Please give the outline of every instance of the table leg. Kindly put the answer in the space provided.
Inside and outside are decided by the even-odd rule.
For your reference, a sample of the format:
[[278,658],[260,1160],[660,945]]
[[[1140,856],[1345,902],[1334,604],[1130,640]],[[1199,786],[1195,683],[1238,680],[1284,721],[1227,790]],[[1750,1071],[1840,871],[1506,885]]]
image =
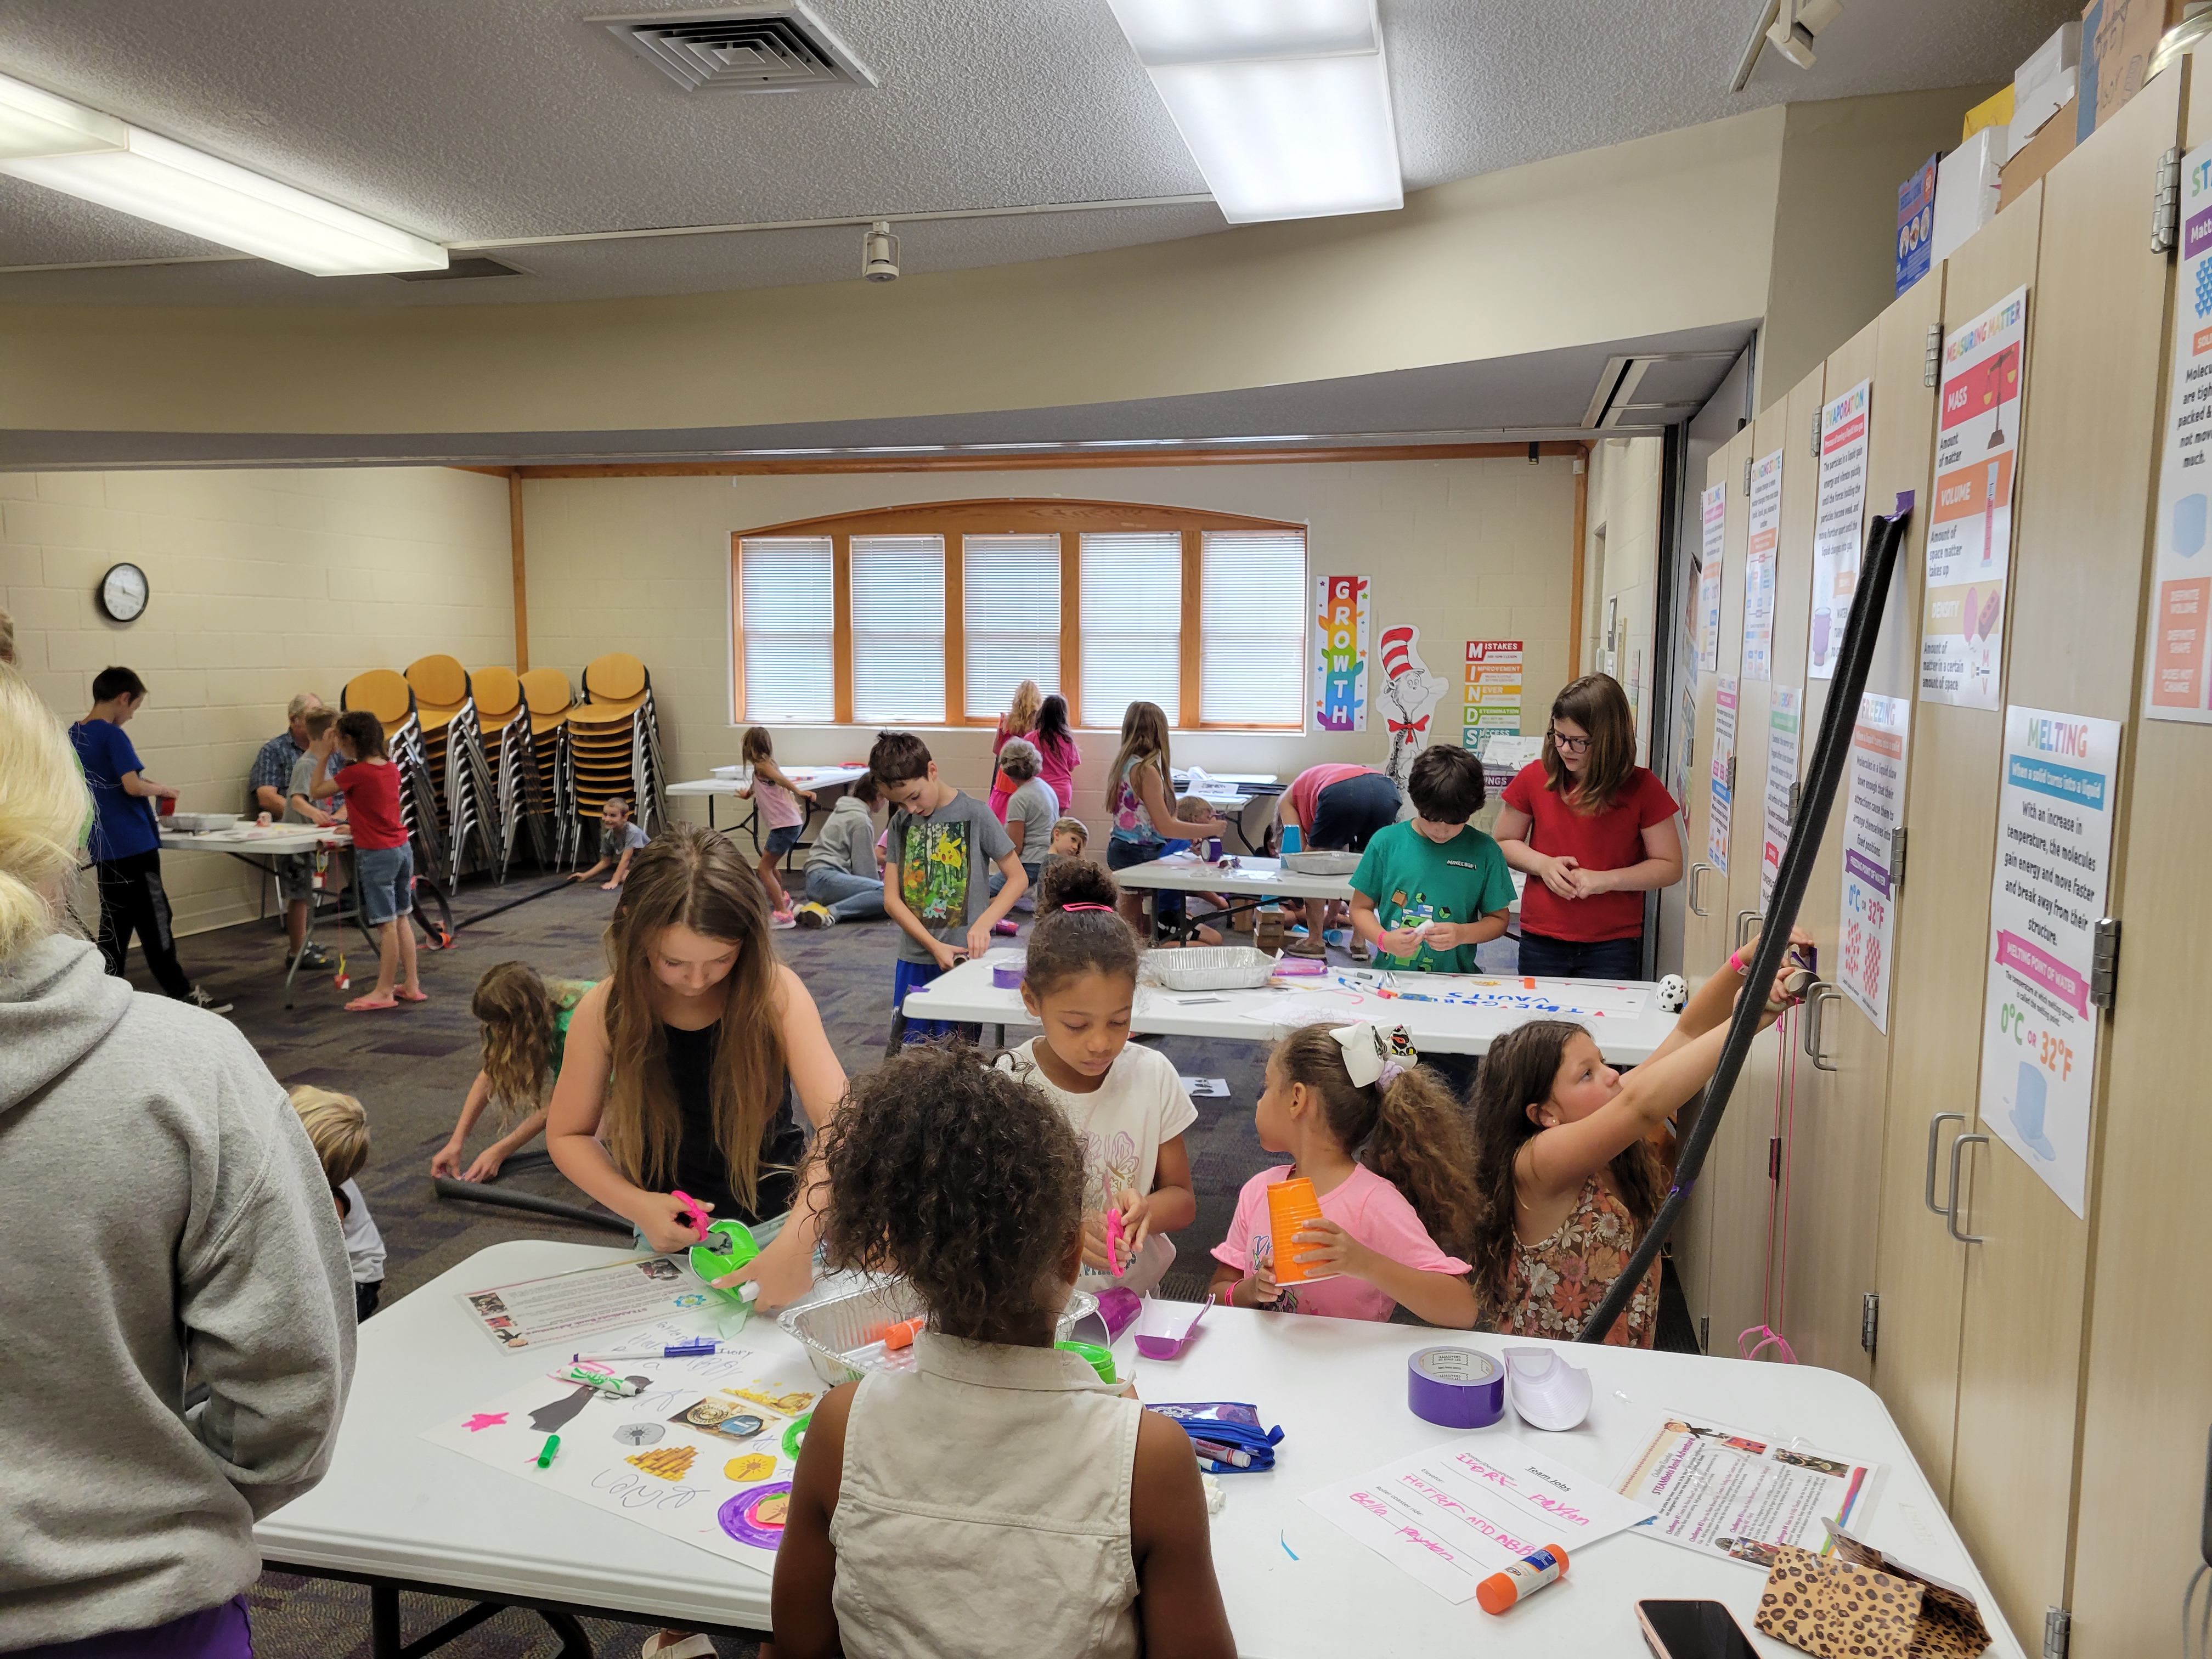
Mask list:
[[1006,1048],[1005,1027],[1004,1023],[994,1024],[994,1047],[999,1049]]
[[886,1060],[896,1058],[902,1046],[908,1021],[902,1007],[895,1006],[890,1028],[890,1032],[884,1054]]
[[593,1647],[588,1634],[576,1618],[562,1609],[539,1608],[539,1614],[562,1639],[562,1644],[554,1659],[593,1659]]
[[710,831],[716,828],[715,811],[716,795],[710,793],[706,796],[709,822]]
[[397,1586],[386,1583],[372,1583],[370,1587],[371,1624],[371,1652],[374,1659],[401,1659],[403,1649]]

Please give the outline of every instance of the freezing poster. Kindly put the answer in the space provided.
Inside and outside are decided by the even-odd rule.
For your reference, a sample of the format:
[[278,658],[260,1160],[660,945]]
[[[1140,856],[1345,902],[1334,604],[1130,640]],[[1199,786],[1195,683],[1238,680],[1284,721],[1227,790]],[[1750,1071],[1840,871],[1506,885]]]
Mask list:
[[1732,677],[1720,676],[1717,678],[1716,714],[1711,767],[1711,802],[1709,820],[1708,861],[1720,875],[1727,875],[1739,680]]
[[1865,694],[1853,732],[1846,787],[1840,926],[1841,957],[1837,981],[1846,996],[1885,1034],[1895,903],[1891,878],[1893,832],[1900,823],[1910,700]]
[[1771,678],[1778,536],[1782,507],[1784,452],[1780,448],[1753,463],[1747,519],[1747,550],[1745,572],[1745,602],[1741,678],[1746,681],[1766,681]]
[[1769,908],[1783,855],[1790,842],[1792,800],[1796,782],[1802,693],[1796,688],[1776,687],[1771,708],[1767,773],[1764,800],[1764,833],[1760,886],[1760,908],[1763,913]]
[[1702,495],[1702,556],[1698,575],[1696,626],[1698,667],[1701,672],[1717,672],[1723,597],[1722,584],[1724,562],[1726,483],[1711,486]]
[[1315,644],[1316,718],[1319,730],[1339,732],[1364,732],[1366,728],[1365,685],[1369,639],[1369,580],[1358,576],[1323,576],[1316,579]]
[[2155,598],[2147,647],[2145,714],[2152,719],[2212,722],[2212,673],[2208,673],[2206,624],[2212,610],[2212,555],[2206,555],[2208,518],[2208,441],[2212,441],[2212,144],[2189,155],[2183,165],[2181,260],[2167,408],[2165,414],[2155,538]]
[[1821,416],[1820,457],[1814,543],[1809,676],[1815,680],[1832,678],[1844,628],[1856,588],[1862,551],[1870,408],[1870,380],[1865,380],[1824,406]]
[[2112,830],[2112,788],[2118,762],[2119,722],[2016,707],[2006,709],[1996,862],[1991,901],[1990,950],[1981,1050],[1979,1115],[1983,1124],[2010,1146],[2078,1217],[2084,1216],[2091,1095],[2100,1012],[2089,1000],[2095,926],[2106,913]]
[[1920,688],[1926,701],[1994,710],[1997,705],[2017,442],[2021,423],[2027,290],[2024,286],[1949,337],[1943,348],[1933,514],[1928,536]]

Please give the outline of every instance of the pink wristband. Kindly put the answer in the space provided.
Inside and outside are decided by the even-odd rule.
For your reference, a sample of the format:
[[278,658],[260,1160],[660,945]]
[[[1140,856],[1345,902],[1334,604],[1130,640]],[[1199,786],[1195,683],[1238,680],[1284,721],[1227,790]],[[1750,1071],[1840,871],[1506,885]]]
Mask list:
[[1742,963],[1740,946],[1729,958],[1730,969],[1740,977],[1746,973],[1746,965]]

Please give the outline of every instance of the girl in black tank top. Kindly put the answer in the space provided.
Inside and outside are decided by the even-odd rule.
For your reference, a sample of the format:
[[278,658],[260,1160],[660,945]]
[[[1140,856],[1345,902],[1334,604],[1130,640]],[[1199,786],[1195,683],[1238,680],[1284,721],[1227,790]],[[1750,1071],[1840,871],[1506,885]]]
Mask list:
[[681,1136],[676,1157],[674,1187],[712,1205],[715,1219],[735,1218],[751,1226],[787,1212],[796,1189],[796,1170],[805,1156],[806,1137],[796,1116],[794,1094],[787,1069],[782,1076],[779,1105],[763,1127],[755,1204],[748,1207],[736,1193],[727,1162],[714,1135],[711,1078],[721,1026],[719,1022],[695,1031],[662,1024],[669,1073],[681,1120]]

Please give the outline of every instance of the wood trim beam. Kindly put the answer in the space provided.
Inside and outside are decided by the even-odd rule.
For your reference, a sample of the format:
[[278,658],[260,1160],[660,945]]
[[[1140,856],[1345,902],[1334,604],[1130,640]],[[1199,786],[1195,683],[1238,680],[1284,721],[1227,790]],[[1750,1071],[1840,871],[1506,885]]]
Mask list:
[[732,681],[731,706],[733,723],[742,723],[745,717],[744,647],[741,537],[733,533],[730,538],[730,592]]
[[1177,727],[1187,732],[1199,728],[1201,707],[1202,554],[1202,531],[1188,527],[1182,532],[1182,568],[1181,623],[1179,630],[1180,704],[1176,715]]
[[1574,476],[1573,547],[1570,589],[1571,614],[1568,642],[1568,681],[1571,682],[1582,677],[1581,653],[1584,622],[1583,617],[1587,544],[1588,495],[1591,452],[1586,447]]
[[815,535],[840,532],[874,535],[1060,532],[1067,530],[1141,532],[1184,528],[1304,531],[1304,524],[1153,503],[1043,498],[994,497],[975,500],[911,502],[861,509],[746,529],[739,533],[750,536]]
[[1067,705],[1069,726],[1079,730],[1082,725],[1080,617],[1081,568],[1080,533],[1068,529],[1060,532],[1060,659],[1061,693]]
[[964,537],[954,529],[944,534],[945,610],[944,635],[945,725],[955,726],[965,723]]
[[833,534],[833,712],[836,723],[848,726],[853,722],[854,690],[851,556],[849,534]]
[[[572,463],[523,465],[514,468],[526,478],[566,478],[1051,471],[1231,465],[1264,465],[1528,458],[1528,444],[1490,442],[1297,449],[1151,448],[1142,450],[886,456],[858,455],[697,462]],[[1573,441],[1544,441],[1536,446],[1540,455],[1561,457],[1584,453],[1583,445]],[[462,468],[469,471],[504,471],[505,468]]]
[[526,568],[523,479],[511,470],[507,475],[511,540],[514,630],[516,673],[528,672],[530,667],[526,597]]

